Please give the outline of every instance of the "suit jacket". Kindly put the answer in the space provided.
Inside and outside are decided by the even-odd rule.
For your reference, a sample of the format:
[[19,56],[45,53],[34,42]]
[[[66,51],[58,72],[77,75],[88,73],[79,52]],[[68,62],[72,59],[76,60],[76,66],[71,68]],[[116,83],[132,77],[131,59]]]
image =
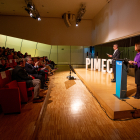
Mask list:
[[25,70],[26,70],[28,74],[32,75],[33,74],[38,74],[37,69],[39,68],[36,68],[30,64],[26,63],[25,66]]
[[24,68],[18,65],[17,65],[13,71],[12,72],[12,80],[16,80],[17,82],[21,82],[25,81],[26,83],[27,88],[32,87],[33,87],[33,85],[32,80],[33,80],[28,74]]
[[[117,50],[112,56],[112,58],[119,59],[120,57],[120,52],[117,48]],[[113,59],[112,61],[112,65],[116,65],[116,60]]]

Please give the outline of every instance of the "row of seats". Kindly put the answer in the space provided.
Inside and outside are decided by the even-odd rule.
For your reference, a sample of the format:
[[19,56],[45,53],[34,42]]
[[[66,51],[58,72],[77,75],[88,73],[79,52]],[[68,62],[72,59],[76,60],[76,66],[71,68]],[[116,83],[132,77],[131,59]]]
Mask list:
[[[2,48],[0,47],[0,62],[1,68],[0,66],[0,71],[3,71],[1,72],[0,73],[0,104],[4,113],[6,114],[9,113],[20,113],[21,111],[21,103],[27,103],[30,97],[33,98],[33,93],[34,87],[28,88],[26,88],[26,82],[22,82],[12,81],[12,76],[11,78],[13,67],[14,69],[17,65],[17,59],[20,58],[24,58],[27,56],[31,56],[26,53],[25,52],[25,55],[21,54],[23,53],[19,53],[18,58],[16,58],[17,54],[13,54],[15,55],[12,54],[17,52],[14,52],[14,49],[5,49],[4,47]],[[45,74],[45,79],[47,79],[47,74]],[[48,64],[52,63],[49,59]],[[6,70],[10,68],[12,69],[8,70]],[[48,72],[46,69],[45,72]],[[41,68],[37,70],[39,71]],[[43,58],[48,58],[46,57],[45,57]]]
[[[7,58],[10,59],[14,59],[14,56],[12,55],[8,55]],[[24,54],[23,56],[22,54],[22,58],[25,58]],[[30,56],[32,55],[27,55]]]
[[28,95],[29,96],[33,97],[33,90],[34,88],[32,87],[27,89],[26,86],[26,82],[18,82],[14,80],[13,82],[11,77],[12,71],[12,69],[6,71],[0,72],[0,102],[2,109],[5,114],[10,113],[20,113],[21,111],[21,103],[27,103],[29,99]]
[[[14,68],[17,64],[16,60],[17,62],[17,59],[9,59],[7,60],[9,64],[8,63],[9,67],[10,67]],[[0,64],[2,64],[2,60],[0,60]]]
[[[12,68],[16,68],[15,67],[17,64],[17,59],[10,59],[6,60],[8,61],[8,66]],[[0,64],[2,64],[2,60],[0,60]],[[50,64],[49,62],[48,64]]]

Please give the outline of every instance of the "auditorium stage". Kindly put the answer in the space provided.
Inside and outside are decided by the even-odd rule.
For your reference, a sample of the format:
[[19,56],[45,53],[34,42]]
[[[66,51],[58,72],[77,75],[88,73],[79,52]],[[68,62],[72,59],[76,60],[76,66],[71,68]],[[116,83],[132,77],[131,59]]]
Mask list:
[[[115,119],[123,119],[135,117],[140,117],[140,99],[135,99],[131,96],[134,96],[136,92],[136,89],[135,78],[130,76],[127,77],[127,97],[130,99],[125,99],[125,101],[123,101],[114,96],[116,87],[116,83],[112,83],[111,80],[113,78],[113,74],[106,73],[95,71],[91,71],[90,69],[86,70],[86,68],[78,68],[80,69],[75,69],[77,75],[83,82],[91,92],[98,100],[103,107],[106,111],[110,118]],[[137,109],[134,109],[135,108]]]

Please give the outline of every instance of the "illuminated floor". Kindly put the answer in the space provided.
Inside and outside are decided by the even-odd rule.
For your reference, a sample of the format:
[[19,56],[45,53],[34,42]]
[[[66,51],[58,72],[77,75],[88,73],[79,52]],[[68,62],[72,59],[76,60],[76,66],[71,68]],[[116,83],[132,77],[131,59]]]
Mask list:
[[[46,110],[45,111],[42,122],[40,124],[40,128],[39,130],[36,138],[42,140],[55,140],[59,139],[66,140],[72,140],[76,139],[81,140],[94,140],[92,139],[98,140],[102,140],[107,139],[105,140],[128,139],[139,139],[140,133],[139,124],[140,126],[140,119],[127,121],[121,122],[123,121],[113,121],[108,118],[102,110],[99,105],[85,86],[77,76],[73,75],[77,77],[77,80],[71,81],[67,80],[66,77],[69,73],[70,72],[62,70],[64,71],[63,72],[59,72],[55,74],[55,78],[54,78],[52,90],[50,94],[49,103]],[[111,88],[114,85],[110,85]],[[110,77],[111,76],[109,76],[108,81]],[[132,133],[135,132],[137,133]]]
[[140,100],[136,99],[135,99],[131,96],[134,96],[136,92],[135,78],[130,76],[127,77],[127,97],[129,97],[129,99],[125,99],[126,101],[119,100],[119,99],[114,96],[114,95],[116,91],[116,83],[112,83],[111,80],[112,78],[113,80],[113,74],[106,73],[95,71],[89,69],[87,70],[84,68],[80,69],[76,69],[77,74],[84,83],[88,88],[96,97],[102,105],[106,110],[110,117],[113,119],[131,118],[132,116],[132,112],[136,112],[134,108],[137,108],[137,112],[135,114],[133,113],[133,115],[138,116],[136,117],[140,116]]
[[[85,86],[77,76],[73,74],[78,79],[73,81],[68,81],[65,77],[69,75],[69,68],[66,64],[65,66],[60,65],[55,73],[50,79],[49,89],[44,102],[40,103],[33,104],[31,101],[22,108],[21,114],[17,114],[7,115],[0,114],[0,140],[121,140],[139,140],[140,136],[140,128],[139,130],[140,123],[140,119],[135,119],[127,121],[113,121],[108,118],[99,105]],[[134,92],[133,88],[134,84],[132,78],[129,84],[129,88]],[[102,77],[103,82],[107,80]],[[128,92],[130,97],[132,92]],[[109,75],[108,80],[112,77]],[[96,80],[97,86],[99,81]],[[91,76],[87,71],[87,75]],[[108,86],[113,88],[113,85]],[[92,86],[96,86],[93,83]],[[136,101],[140,103],[140,100]]]

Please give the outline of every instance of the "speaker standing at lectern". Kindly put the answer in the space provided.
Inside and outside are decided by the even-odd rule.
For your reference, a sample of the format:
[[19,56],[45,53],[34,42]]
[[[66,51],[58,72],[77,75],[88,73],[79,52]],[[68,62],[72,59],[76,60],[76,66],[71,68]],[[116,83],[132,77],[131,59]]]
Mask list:
[[136,43],[135,46],[135,51],[139,52],[137,53],[134,59],[134,61],[129,61],[129,63],[135,65],[135,82],[137,85],[137,91],[134,97],[134,98],[139,99],[140,99],[140,43]]
[[118,50],[118,46],[119,45],[115,44],[113,46],[114,51],[113,55],[106,54],[109,56],[107,57],[111,57],[113,59],[112,62],[113,71],[114,75],[114,79],[111,80],[111,82],[116,82],[116,60],[114,59],[119,59],[120,57],[120,51]]

